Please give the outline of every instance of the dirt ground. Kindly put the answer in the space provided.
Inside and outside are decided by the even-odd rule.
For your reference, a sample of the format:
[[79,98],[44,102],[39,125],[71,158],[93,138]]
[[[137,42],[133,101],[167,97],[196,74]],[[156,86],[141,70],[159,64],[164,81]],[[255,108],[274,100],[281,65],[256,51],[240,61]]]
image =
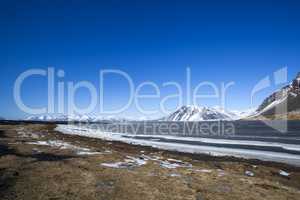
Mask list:
[[[22,125],[0,125],[0,199],[32,200],[37,199],[45,200],[50,199],[99,199],[108,200],[112,199],[125,200],[151,200],[165,199],[176,200],[216,200],[223,199],[256,200],[265,199],[276,200],[300,200],[300,168],[276,163],[230,158],[218,158],[202,155],[185,154],[159,150],[147,147],[135,146],[121,143],[61,134],[54,131],[55,125],[24,124]],[[288,176],[280,175],[279,171],[289,172]]]

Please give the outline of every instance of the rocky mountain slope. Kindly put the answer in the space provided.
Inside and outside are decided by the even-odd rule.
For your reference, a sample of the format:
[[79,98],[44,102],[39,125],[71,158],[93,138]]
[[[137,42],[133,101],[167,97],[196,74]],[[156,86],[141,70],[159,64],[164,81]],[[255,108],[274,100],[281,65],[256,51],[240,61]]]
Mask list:
[[292,82],[288,85],[275,92],[265,99],[261,105],[257,109],[255,117],[259,117],[258,118],[262,116],[272,118],[276,118],[274,119],[285,117],[283,116],[288,116],[288,118],[295,119],[300,119],[300,73],[298,73],[298,74]]

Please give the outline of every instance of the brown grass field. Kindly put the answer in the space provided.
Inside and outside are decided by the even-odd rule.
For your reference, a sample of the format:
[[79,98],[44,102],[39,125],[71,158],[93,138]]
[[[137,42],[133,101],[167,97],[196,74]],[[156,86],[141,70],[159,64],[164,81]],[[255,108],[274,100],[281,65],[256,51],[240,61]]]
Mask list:
[[[37,199],[43,200],[52,199],[72,199],[133,200],[168,200],[228,200],[236,199],[243,200],[282,200],[286,199],[295,200],[300,199],[300,168],[289,166],[284,164],[232,158],[228,157],[219,158],[203,155],[196,155],[164,151],[146,147],[134,146],[117,142],[112,142],[76,136],[64,135],[53,130],[55,125],[24,124],[22,125],[0,125],[0,199],[32,200]],[[102,165],[109,163],[123,162],[132,159],[120,168],[115,168]],[[55,145],[40,145],[36,142],[44,144],[49,141],[69,144],[65,146]],[[279,169],[291,173],[288,177],[279,175]],[[131,160],[137,159],[147,161],[140,165]],[[246,176],[245,171],[253,172],[255,176]],[[164,167],[165,163],[177,167],[171,168]]]

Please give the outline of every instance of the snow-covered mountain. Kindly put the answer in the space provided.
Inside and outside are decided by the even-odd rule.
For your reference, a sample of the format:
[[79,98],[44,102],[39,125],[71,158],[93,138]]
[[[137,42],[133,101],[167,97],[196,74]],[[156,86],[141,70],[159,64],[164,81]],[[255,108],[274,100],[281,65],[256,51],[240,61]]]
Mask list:
[[256,116],[262,115],[265,116],[271,116],[276,118],[278,116],[287,114],[291,115],[300,116],[300,73],[298,73],[298,74],[292,82],[288,85],[275,92],[265,99],[261,105],[260,105],[256,111]]
[[26,118],[25,120],[30,121],[43,121],[56,122],[60,121],[61,122],[69,121],[84,122],[88,122],[113,121],[124,121],[125,119],[110,117],[95,117],[84,115],[69,115],[71,116],[65,115],[39,115],[37,116],[31,116]]
[[240,115],[236,112],[232,112],[226,111],[217,107],[211,108],[207,107],[189,106],[182,106],[182,107],[162,120],[169,121],[199,121],[220,120],[233,120],[240,119]]
[[26,120],[31,121],[85,121],[89,119],[88,116],[83,116],[79,115],[75,116],[59,115],[34,115],[36,116],[31,116],[26,118]]

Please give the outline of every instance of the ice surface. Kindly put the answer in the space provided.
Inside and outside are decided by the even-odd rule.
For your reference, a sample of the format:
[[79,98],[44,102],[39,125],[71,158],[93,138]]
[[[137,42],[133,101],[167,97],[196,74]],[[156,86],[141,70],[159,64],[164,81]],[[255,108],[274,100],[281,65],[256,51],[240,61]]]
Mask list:
[[[167,142],[155,141],[144,139],[137,139],[128,137],[126,134],[105,132],[98,130],[90,129],[86,127],[81,127],[74,125],[58,125],[56,130],[61,132],[65,134],[85,136],[86,137],[97,138],[112,141],[119,141],[124,142],[130,144],[146,146],[150,146],[156,148],[181,152],[192,153],[196,153],[207,154],[215,156],[232,156],[245,158],[252,159],[259,159],[267,161],[273,161],[286,163],[294,165],[300,166],[300,156],[295,154],[282,153],[278,152],[265,151],[245,149],[219,147],[200,145],[185,144],[172,142]],[[187,140],[217,143],[236,144],[258,145],[261,146],[279,146],[283,148],[299,151],[300,149],[299,145],[295,145],[276,143],[267,142],[249,141],[230,140],[216,139],[196,138],[180,137],[182,138],[171,136],[154,136],[156,137],[173,138],[177,140]]]

